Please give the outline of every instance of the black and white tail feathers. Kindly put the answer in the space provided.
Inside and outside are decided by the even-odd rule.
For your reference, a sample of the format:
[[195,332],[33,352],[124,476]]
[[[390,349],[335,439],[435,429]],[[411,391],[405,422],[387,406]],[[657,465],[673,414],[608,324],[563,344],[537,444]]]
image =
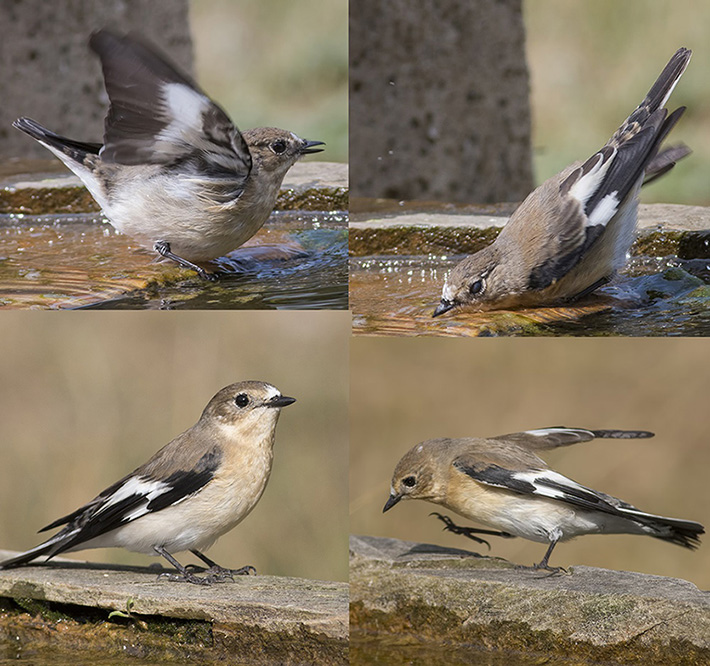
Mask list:
[[32,119],[25,117],[20,117],[12,123],[14,127],[24,132],[44,145],[55,153],[60,152],[68,157],[75,162],[82,163],[87,155],[97,155],[102,146],[100,143],[92,143],[76,141],[62,136],[47,129]]

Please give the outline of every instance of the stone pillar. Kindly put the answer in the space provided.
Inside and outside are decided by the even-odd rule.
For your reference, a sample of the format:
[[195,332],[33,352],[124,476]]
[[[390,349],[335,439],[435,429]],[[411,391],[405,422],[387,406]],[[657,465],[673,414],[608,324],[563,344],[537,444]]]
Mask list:
[[192,44],[189,31],[187,0],[171,0],[167,2],[152,0],[63,0],[56,2],[41,0],[4,0],[0,5],[0,23],[3,33],[0,43],[0,89],[3,93],[0,108],[0,157],[52,158],[42,146],[10,125],[19,116],[29,116],[57,133],[79,140],[99,142],[103,135],[103,122],[108,106],[98,59],[88,48],[88,38],[93,31],[103,27],[109,27],[122,31],[136,30],[162,50],[175,62],[188,72],[192,71]]
[[525,58],[521,0],[350,0],[350,175],[352,196],[484,203],[521,200],[532,188],[532,173],[528,71]]

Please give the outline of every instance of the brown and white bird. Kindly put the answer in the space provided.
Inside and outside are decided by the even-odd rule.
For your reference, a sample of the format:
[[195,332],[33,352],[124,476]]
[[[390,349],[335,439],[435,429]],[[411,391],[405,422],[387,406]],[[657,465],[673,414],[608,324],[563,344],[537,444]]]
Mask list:
[[619,499],[584,486],[554,471],[538,456],[537,452],[601,438],[623,439],[652,437],[653,433],[642,431],[600,430],[560,427],[552,427],[487,438],[441,439],[428,440],[415,446],[403,456],[394,470],[390,495],[382,511],[387,511],[403,499],[423,499],[447,508],[464,517],[498,531],[484,530],[457,526],[449,519],[439,516],[446,524],[445,529],[481,541],[476,535],[517,536],[549,545],[541,562],[533,567],[555,571],[559,570],[548,565],[549,558],[556,544],[586,534],[644,534],[688,548],[695,549],[705,528],[699,523],[646,513]]
[[140,38],[103,29],[93,34],[88,45],[100,58],[110,105],[106,119],[103,144],[75,141],[59,135],[24,117],[12,123],[51,151],[81,179],[112,225],[119,231],[137,240],[144,246],[210,280],[217,276],[198,265],[226,254],[246,242],[263,226],[273,209],[285,174],[302,156],[322,151],[323,142],[303,140],[292,132],[269,127],[240,132],[224,111],[190,79]]
[[584,162],[574,163],[542,184],[527,197],[514,213],[491,245],[460,261],[446,278],[440,302],[432,315],[436,317],[462,305],[477,310],[551,305],[573,301],[590,293],[610,280],[616,272],[625,265],[635,235],[639,192],[642,184],[663,175],[691,150],[682,145],[659,152],[660,145],[685,111],[683,106],[669,114],[664,107],[691,58],[691,51],[682,47],[672,57],[642,102],[616,131],[606,145]]
[[[208,584],[255,571],[251,565],[235,570],[221,568],[201,552],[244,519],[259,501],[270,476],[276,425],[282,408],[295,402],[294,398],[284,396],[272,385],[259,381],[245,381],[226,386],[211,399],[196,424],[172,440],[144,464],[106,489],[84,506],[44,527],[42,531],[64,526],[60,531],[43,543],[0,564],[0,570],[26,564],[41,556],[49,559],[62,553],[94,548],[121,547],[134,552],[164,556],[180,573],[169,578],[197,584]],[[205,576],[199,577],[182,566],[171,553],[190,551],[209,566]]]

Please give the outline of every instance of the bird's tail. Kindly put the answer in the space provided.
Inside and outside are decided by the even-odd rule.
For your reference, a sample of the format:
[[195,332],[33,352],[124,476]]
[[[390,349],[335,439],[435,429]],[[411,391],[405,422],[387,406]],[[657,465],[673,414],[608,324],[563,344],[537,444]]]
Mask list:
[[43,555],[47,555],[48,559],[58,553],[61,549],[62,544],[66,543],[66,530],[62,530],[46,541],[31,549],[18,555],[1,562],[0,563],[0,570],[17,567],[26,564]]
[[700,536],[705,533],[704,526],[696,522],[648,514],[635,510],[623,508],[622,512],[641,526],[647,534],[656,538],[667,541],[686,548],[695,549],[700,545]]
[[683,143],[666,147],[657,153],[646,166],[644,174],[643,186],[647,185],[666,173],[680,160],[692,153],[691,149]]
[[49,149],[60,157],[65,156],[76,162],[82,163],[87,155],[97,155],[102,145],[97,143],[88,143],[72,140],[57,134],[45,128],[35,121],[26,117],[20,117],[12,123],[14,127],[24,132],[44,145]]
[[649,115],[658,109],[663,107],[672,93],[678,81],[684,72],[690,60],[692,53],[689,49],[683,47],[678,49],[669,61],[645,97],[639,108],[647,107]]

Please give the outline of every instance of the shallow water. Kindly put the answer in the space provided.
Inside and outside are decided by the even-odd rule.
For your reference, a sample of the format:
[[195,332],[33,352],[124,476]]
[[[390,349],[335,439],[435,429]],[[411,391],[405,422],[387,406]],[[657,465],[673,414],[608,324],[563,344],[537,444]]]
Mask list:
[[6,307],[53,308],[190,309],[347,309],[347,214],[339,212],[318,213],[276,212],[247,247],[241,248],[219,262],[222,271],[237,271],[213,283],[201,279],[192,272],[178,269],[170,262],[155,262],[155,254],[137,247],[129,238],[118,233],[98,214],[32,216],[0,215],[0,303]]
[[592,297],[571,307],[476,313],[459,311],[433,319],[431,315],[439,300],[444,276],[463,256],[435,256],[390,255],[351,258],[350,298],[354,333],[388,335],[417,335],[426,334],[452,336],[493,335],[552,335],[592,336],[613,335],[638,336],[710,336],[710,260],[682,260],[675,257],[635,257],[613,283],[601,289]]

